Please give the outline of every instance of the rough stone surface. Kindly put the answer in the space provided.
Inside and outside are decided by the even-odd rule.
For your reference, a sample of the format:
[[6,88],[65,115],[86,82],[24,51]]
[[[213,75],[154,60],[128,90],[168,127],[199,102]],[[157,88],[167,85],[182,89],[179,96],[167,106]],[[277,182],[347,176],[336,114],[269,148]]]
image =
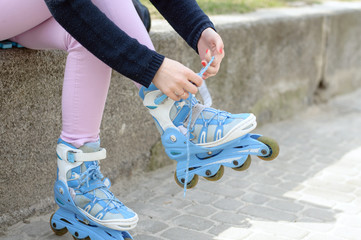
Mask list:
[[[298,113],[318,99],[323,100],[335,95],[347,92],[360,85],[361,79],[360,21],[361,4],[357,2],[324,4],[318,7],[291,9],[264,10],[240,16],[214,17],[214,21],[226,44],[226,56],[220,74],[207,82],[214,99],[214,106],[232,112],[255,112],[260,123],[284,119]],[[66,54],[59,51],[34,51],[26,49],[0,50],[0,173],[0,226],[12,224],[29,216],[48,212],[55,207],[52,198],[52,185],[56,177],[55,146],[61,127],[61,88]],[[150,150],[160,139],[149,114],[144,109],[133,83],[114,72],[101,128],[102,145],[108,149],[108,159],[102,162],[102,172],[113,181],[122,182],[119,192],[131,199],[142,196],[128,190],[145,169],[150,169],[170,163],[164,155],[149,164]],[[269,178],[277,177],[272,187],[261,183],[266,179],[258,178],[255,183],[248,180],[255,174],[246,173],[243,182],[227,181],[225,195],[235,198],[230,186],[241,191],[250,190],[254,196],[277,197],[293,184],[285,181],[290,175],[295,182],[312,173],[316,174],[327,162],[336,160],[335,156],[321,156],[329,153],[329,141],[319,144],[320,152],[310,173],[308,165],[293,161],[281,165],[269,172]],[[155,23],[151,36],[158,51],[185,64],[197,72],[201,67],[199,59],[193,50],[186,48],[185,42],[161,23]],[[338,194],[338,198],[325,201],[324,196],[332,196],[332,192],[325,191],[313,196],[314,188],[309,188],[303,196],[297,189],[288,193],[305,201],[321,201],[329,207],[336,206],[347,209],[347,204],[355,200],[345,192]],[[212,187],[203,190],[201,195],[189,193],[190,197],[202,204],[219,204],[217,196],[223,191]],[[308,141],[307,129],[313,124],[301,126],[304,131],[293,129],[288,134],[297,133],[303,141]],[[358,173],[342,168],[329,170],[336,176],[344,176],[345,172],[355,177]],[[341,132],[334,125],[322,133],[332,139]],[[289,154],[294,154],[296,139],[290,138]],[[312,158],[315,151],[301,152],[305,158]],[[170,197],[176,193],[162,192]],[[159,236],[169,236],[170,230]],[[268,203],[261,197],[257,202]],[[160,208],[165,216],[167,208]],[[177,215],[177,211],[171,211],[171,216]],[[151,211],[148,216],[158,214]],[[268,168],[260,165],[265,172]],[[243,195],[244,199],[253,199]],[[300,191],[307,186],[300,186]]]
[[324,101],[336,95],[348,92],[353,89],[358,88],[361,84],[361,74],[360,70],[361,66],[361,49],[359,43],[360,43],[361,29],[361,19],[359,10],[348,10],[346,15],[345,8],[334,12],[325,18],[325,31],[327,32],[326,47],[324,52],[325,56],[323,75],[321,79],[319,91],[317,92],[319,97]]

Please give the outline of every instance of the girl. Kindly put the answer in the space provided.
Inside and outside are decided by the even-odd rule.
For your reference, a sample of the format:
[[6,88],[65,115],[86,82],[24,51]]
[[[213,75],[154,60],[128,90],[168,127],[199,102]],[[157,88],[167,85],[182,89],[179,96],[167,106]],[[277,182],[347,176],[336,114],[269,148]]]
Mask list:
[[[0,2],[0,40],[9,39],[31,49],[60,49],[68,52],[64,79],[62,101],[62,129],[57,148],[58,178],[55,189],[56,200],[59,205],[72,201],[76,208],[68,207],[73,212],[78,211],[101,226],[117,230],[126,230],[134,228],[138,220],[137,214],[122,204],[109,190],[109,180],[103,178],[99,170],[99,160],[105,158],[105,149],[100,148],[99,131],[111,75],[112,68],[136,82],[137,87],[149,87],[152,82],[154,87],[141,90],[141,96],[158,89],[177,103],[188,98],[190,94],[195,94],[203,79],[194,72],[180,63],[165,57],[155,51],[149,36],[133,5],[131,0],[44,0],[6,0]],[[212,23],[199,7],[195,0],[150,0],[175,29],[199,55],[204,66],[209,62],[212,56],[216,57],[203,76],[204,79],[217,74],[224,54],[222,39],[216,32]],[[234,115],[202,107],[197,109],[192,125],[196,128],[192,133],[197,142],[210,142],[218,140],[231,131],[237,130],[240,123],[249,120],[255,121],[252,114]],[[177,109],[171,117],[179,126],[184,124],[190,110],[175,105]],[[63,234],[65,228],[59,228],[55,223],[66,213],[58,211],[52,218],[52,228],[59,235]],[[202,124],[219,126],[216,128],[201,128]],[[67,194],[71,195],[71,200],[65,198]],[[68,221],[72,222],[72,218],[68,216]],[[124,238],[131,237],[123,234]]]

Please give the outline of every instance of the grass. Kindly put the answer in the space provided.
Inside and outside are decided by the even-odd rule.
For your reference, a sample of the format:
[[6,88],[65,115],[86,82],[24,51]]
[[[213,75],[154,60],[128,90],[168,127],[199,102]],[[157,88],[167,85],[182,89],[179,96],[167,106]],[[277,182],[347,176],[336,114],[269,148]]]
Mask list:
[[[209,15],[229,14],[250,12],[260,8],[282,7],[290,4],[298,0],[197,0],[200,7]],[[147,6],[151,13],[152,18],[163,18],[154,7],[148,0],[141,0],[144,5]],[[316,3],[316,0],[303,0],[304,4]]]

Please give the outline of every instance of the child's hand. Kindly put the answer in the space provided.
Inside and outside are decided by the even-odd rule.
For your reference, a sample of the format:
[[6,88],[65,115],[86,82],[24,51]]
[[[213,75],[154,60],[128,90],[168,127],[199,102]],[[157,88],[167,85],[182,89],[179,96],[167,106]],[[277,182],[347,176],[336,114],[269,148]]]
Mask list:
[[178,101],[182,98],[183,99],[187,99],[189,96],[189,92],[192,94],[197,94],[198,88],[203,82],[202,78],[195,73],[191,70],[180,63],[171,59],[165,58],[161,66],[157,72],[153,80],[153,84],[166,95],[173,100]]
[[203,76],[203,79],[216,75],[220,67],[220,64],[223,58],[225,53],[224,50],[224,45],[222,40],[218,33],[216,32],[211,28],[206,28],[202,33],[198,43],[198,50],[202,63],[203,67],[204,65],[205,67],[210,60],[213,55],[215,58],[214,60]]

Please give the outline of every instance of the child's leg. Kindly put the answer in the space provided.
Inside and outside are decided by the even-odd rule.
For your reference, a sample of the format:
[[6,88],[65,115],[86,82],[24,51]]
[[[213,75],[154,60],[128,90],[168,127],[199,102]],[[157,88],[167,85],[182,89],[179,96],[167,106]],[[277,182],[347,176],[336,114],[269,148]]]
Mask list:
[[27,1],[19,0],[0,0],[0,40],[4,40],[20,34],[36,26],[52,16],[51,15],[44,1],[45,0],[25,0]]
[[11,39],[28,48],[35,49],[58,49],[67,51],[69,53],[67,58],[64,79],[62,101],[62,129],[61,138],[65,141],[77,147],[81,146],[87,142],[94,142],[98,140],[99,136],[99,130],[111,76],[111,69],[92,55],[74,39],[52,18],[32,29]]
[[[111,69],[91,54],[74,39],[73,39],[52,17],[38,26],[12,39],[26,47],[34,49],[62,49],[68,51],[69,54],[67,60],[63,90],[63,128],[61,136],[62,139],[78,147],[87,142],[97,141],[99,137],[99,130],[107,93],[110,81]],[[134,7],[131,1],[97,0],[93,2],[116,24],[125,32],[150,48],[154,49],[149,36]]]

